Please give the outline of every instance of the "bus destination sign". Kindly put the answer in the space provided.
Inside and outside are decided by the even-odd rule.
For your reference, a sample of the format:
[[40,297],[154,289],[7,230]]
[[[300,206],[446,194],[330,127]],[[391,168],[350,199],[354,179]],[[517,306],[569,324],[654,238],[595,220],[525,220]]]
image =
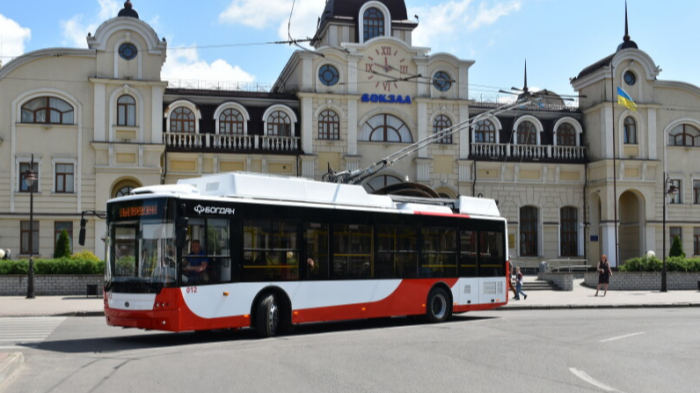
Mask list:
[[130,218],[139,217],[154,216],[158,215],[158,205],[144,205],[142,206],[138,206],[120,207],[118,211],[118,218]]

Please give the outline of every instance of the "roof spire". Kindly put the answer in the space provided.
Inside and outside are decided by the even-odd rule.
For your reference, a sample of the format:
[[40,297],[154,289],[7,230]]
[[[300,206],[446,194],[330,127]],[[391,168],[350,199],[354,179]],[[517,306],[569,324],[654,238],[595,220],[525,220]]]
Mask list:
[[629,35],[628,22],[627,1],[625,1],[625,34],[623,38],[623,43],[622,43],[618,46],[617,51],[619,51],[623,49],[631,48],[638,49],[638,48],[637,44],[633,41],[631,39]]
[[627,5],[627,1],[625,1],[625,34],[623,38],[623,41],[626,42],[630,41],[630,38],[628,28],[628,18]]
[[524,92],[528,92],[527,74],[527,62],[525,58],[524,76],[524,85],[523,90]]

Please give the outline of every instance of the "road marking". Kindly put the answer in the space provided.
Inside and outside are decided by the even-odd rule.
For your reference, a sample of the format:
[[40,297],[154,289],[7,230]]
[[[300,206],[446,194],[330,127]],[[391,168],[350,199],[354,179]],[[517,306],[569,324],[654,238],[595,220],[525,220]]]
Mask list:
[[620,339],[631,337],[643,334],[646,332],[636,332],[638,333],[634,333],[626,335],[615,337],[599,341],[602,343],[605,342],[608,342]]
[[598,381],[591,377],[586,373],[582,371],[578,370],[574,368],[570,368],[570,371],[576,376],[584,381],[601,389],[605,391],[612,392],[621,392],[616,389],[606,385]]
[[53,333],[55,329],[65,321],[67,317],[20,317],[18,318],[0,318],[0,343],[5,347],[11,347],[13,343],[18,344],[32,342],[42,342]]

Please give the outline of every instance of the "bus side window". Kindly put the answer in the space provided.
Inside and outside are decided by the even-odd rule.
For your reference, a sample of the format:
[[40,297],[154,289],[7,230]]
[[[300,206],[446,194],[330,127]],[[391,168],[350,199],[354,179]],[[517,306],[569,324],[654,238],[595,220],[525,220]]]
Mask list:
[[329,274],[328,267],[328,249],[329,231],[328,224],[322,223],[304,223],[304,240],[306,256],[306,269],[305,278],[313,280],[321,280],[328,279]]
[[460,230],[460,256],[459,260],[460,266],[460,276],[467,277],[473,277],[477,275],[477,254],[476,231],[468,230]]

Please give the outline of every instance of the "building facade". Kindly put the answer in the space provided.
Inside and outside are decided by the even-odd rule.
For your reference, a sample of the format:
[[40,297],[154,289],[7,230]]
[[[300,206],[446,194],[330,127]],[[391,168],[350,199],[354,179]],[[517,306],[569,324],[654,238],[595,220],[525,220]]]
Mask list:
[[[680,235],[687,255],[700,254],[700,162],[691,158],[700,143],[699,89],[686,83],[658,81],[659,67],[627,37],[614,54],[583,69],[571,84],[580,95],[578,107],[567,106],[554,93],[542,102],[495,115],[486,115],[499,104],[470,100],[469,69],[475,62],[412,45],[412,32],[419,24],[408,18],[403,0],[328,0],[310,50],[299,50],[289,58],[271,92],[257,92],[169,88],[160,77],[168,46],[128,3],[118,16],[103,23],[94,34],[87,37],[89,49],[47,49],[26,54],[0,68],[0,178],[9,186],[0,191],[0,247],[12,249],[15,257],[28,255],[29,189],[23,179],[33,156],[39,180],[34,192],[34,254],[50,258],[59,230],[77,231],[82,211],[104,210],[106,201],[142,185],[166,183],[210,173],[245,171],[322,179],[328,170],[355,170],[365,168],[435,133],[452,127],[458,131],[422,148],[362,183],[370,191],[409,181],[445,197],[478,196],[496,199],[509,224],[508,245],[512,261],[525,266],[537,266],[541,260],[572,259],[578,264],[594,264],[603,252],[615,264],[655,249],[661,255],[664,222],[668,233]],[[90,216],[86,249],[102,256],[104,221]],[[614,86],[622,86],[638,104],[636,113],[618,104]],[[664,184],[673,184],[682,191],[669,198],[667,221],[662,218]]]

